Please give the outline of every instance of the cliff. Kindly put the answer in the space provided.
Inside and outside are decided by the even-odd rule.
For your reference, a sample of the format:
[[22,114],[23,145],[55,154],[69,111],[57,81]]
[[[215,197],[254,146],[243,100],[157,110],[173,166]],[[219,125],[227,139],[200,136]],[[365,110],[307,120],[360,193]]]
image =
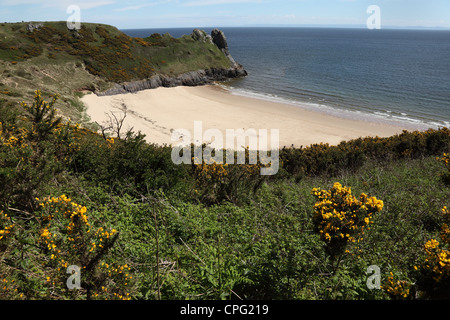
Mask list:
[[217,81],[223,81],[232,78],[236,78],[246,76],[247,72],[241,67],[234,67],[227,69],[219,69],[213,68],[204,70],[200,70],[188,72],[175,77],[170,77],[162,75],[156,75],[146,79],[116,84],[111,88],[104,91],[96,91],[95,93],[100,96],[137,92],[142,90],[151,89],[162,87],[191,86],[196,86],[208,84]]
[[114,87],[104,91],[96,91],[96,95],[111,95],[136,92],[141,90],[152,89],[160,87],[191,86],[195,86],[207,84],[216,81],[223,81],[231,78],[246,77],[247,73],[243,66],[237,63],[231,55],[228,46],[226,38],[223,32],[217,29],[212,30],[211,35],[207,35],[203,30],[195,29],[190,36],[197,42],[208,43],[216,45],[230,62],[230,68],[214,68],[202,69],[186,72],[176,76],[170,76],[158,74],[145,79],[117,84]]

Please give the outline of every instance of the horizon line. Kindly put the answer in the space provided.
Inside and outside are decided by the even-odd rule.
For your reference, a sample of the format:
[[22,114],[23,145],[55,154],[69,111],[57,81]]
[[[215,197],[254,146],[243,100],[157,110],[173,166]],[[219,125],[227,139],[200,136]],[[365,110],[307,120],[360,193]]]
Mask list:
[[[363,29],[367,29],[367,26],[363,24],[260,24],[238,25],[205,26],[197,27],[199,26],[185,26],[165,27],[161,26],[155,27],[118,27],[112,24],[101,22],[90,22],[86,21],[80,23],[86,23],[110,25],[115,27],[120,30],[156,29],[182,29],[195,28],[199,29],[204,28],[322,28]],[[382,26],[380,30],[397,30],[401,29],[410,30],[435,30],[450,31],[450,27],[442,26],[402,26],[388,25],[386,26]],[[48,22],[65,22],[62,20],[28,20],[30,21],[2,22],[0,23],[15,23]]]
[[[151,29],[182,29],[195,28],[199,29],[204,28],[328,28],[363,29],[367,29],[367,25],[332,25],[320,24],[315,25],[313,24],[297,25],[299,24],[291,25],[269,24],[257,24],[253,25],[243,25],[229,26],[225,25],[219,26],[203,26],[199,27],[189,26],[167,27],[131,27],[119,28],[119,30],[128,30]],[[424,26],[383,26],[378,30],[396,30],[400,29],[417,30],[439,30],[450,31],[450,27],[444,27],[436,26],[432,27]]]

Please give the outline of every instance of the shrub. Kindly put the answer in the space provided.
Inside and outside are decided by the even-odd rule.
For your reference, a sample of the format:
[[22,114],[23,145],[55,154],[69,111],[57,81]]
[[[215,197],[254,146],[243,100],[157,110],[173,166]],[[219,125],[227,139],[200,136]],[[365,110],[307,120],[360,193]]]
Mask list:
[[158,146],[145,143],[145,135],[128,131],[122,139],[109,137],[104,138],[100,135],[83,128],[76,136],[77,149],[71,155],[72,161],[70,168],[73,172],[82,175],[87,179],[96,183],[108,185],[112,192],[119,194],[128,194],[138,196],[163,189],[166,193],[184,184],[184,180],[189,178],[188,171],[185,166],[177,166],[171,160],[171,148],[167,146]]
[[445,166],[447,170],[447,172],[444,172],[441,177],[442,177],[443,182],[448,185],[450,184],[450,153],[444,153],[442,157],[443,158],[437,158],[438,161],[442,162]]
[[[5,214],[0,215],[0,225],[1,229],[0,246],[3,252],[0,265],[3,281],[12,285],[4,292],[0,291],[0,298],[15,299],[21,298],[34,299],[130,299],[129,290],[131,286],[132,277],[131,268],[126,264],[111,263],[109,253],[118,238],[117,230],[98,225],[87,216],[87,207],[79,205],[64,195],[57,197],[48,197],[41,200],[36,198],[39,209],[31,213],[18,210],[14,210],[13,218],[16,223],[12,224],[10,217]],[[74,290],[68,286],[69,275],[67,273],[69,265],[79,267],[80,277],[80,287]]]
[[297,177],[304,175],[314,176],[321,175],[336,175],[344,171],[359,169],[368,159],[373,159],[379,161],[387,161],[399,159],[412,159],[429,156],[435,156],[450,151],[450,131],[447,127],[436,130],[432,129],[423,132],[419,131],[410,132],[404,131],[400,134],[385,138],[375,137],[360,138],[343,142],[336,146],[332,146],[328,144],[315,144],[308,147],[294,148],[283,148],[280,152],[280,162],[283,163],[283,170],[292,176]]
[[[226,201],[236,204],[240,201],[247,199],[259,189],[262,183],[268,179],[260,174],[263,165],[259,162],[255,164],[234,164],[220,163],[213,160],[209,161],[202,160],[202,164],[193,164],[193,176],[195,180],[195,184],[194,197],[203,203],[208,205],[217,204]],[[249,156],[249,149],[244,151],[247,160]],[[237,153],[235,153],[235,163],[237,163]]]
[[391,298],[391,299],[398,300],[409,298],[412,292],[411,289],[412,285],[410,281],[404,280],[396,280],[396,278],[393,273],[394,272],[390,272],[390,274],[382,288]]
[[375,197],[368,197],[364,192],[360,195],[359,200],[351,194],[351,188],[343,186],[337,181],[330,190],[321,190],[313,187],[312,194],[316,197],[317,201],[314,206],[314,211],[313,220],[316,230],[319,234],[321,239],[326,243],[326,251],[333,259],[343,254],[347,244],[362,240],[365,228],[369,229],[373,219],[373,215],[383,209],[383,201],[379,200]]
[[21,105],[28,113],[32,126],[29,137],[30,140],[41,141],[45,139],[58,125],[61,121],[61,117],[56,117],[56,113],[55,104],[59,96],[55,95],[51,96],[52,100],[48,103],[44,100],[41,94],[41,90],[36,90],[33,103],[31,106],[24,102],[21,103]]
[[81,290],[72,292],[69,296],[75,297],[85,294],[87,299],[96,298],[104,298],[127,297],[126,290],[130,277],[128,266],[115,266],[110,269],[108,264],[101,261],[118,238],[118,232],[114,229],[108,230],[102,227],[94,227],[91,223],[87,214],[87,208],[72,201],[64,195],[53,197],[40,200],[41,214],[38,218],[41,222],[39,242],[45,255],[48,259],[44,259],[44,268],[47,281],[52,288],[53,294],[64,295],[68,294],[65,284],[67,277],[66,268],[70,265],[77,265],[81,271]]
[[450,210],[445,206],[441,209],[443,220],[441,228],[440,235],[441,243],[435,239],[431,239],[425,243],[424,247],[425,255],[425,260],[418,266],[413,267],[418,273],[418,277],[417,286],[423,298],[430,299],[448,299],[450,296],[450,252],[449,248],[450,242]]
[[0,213],[0,240],[4,239],[5,238],[6,239],[11,232],[11,230],[14,226],[14,224],[11,220],[11,217],[10,217],[2,211]]

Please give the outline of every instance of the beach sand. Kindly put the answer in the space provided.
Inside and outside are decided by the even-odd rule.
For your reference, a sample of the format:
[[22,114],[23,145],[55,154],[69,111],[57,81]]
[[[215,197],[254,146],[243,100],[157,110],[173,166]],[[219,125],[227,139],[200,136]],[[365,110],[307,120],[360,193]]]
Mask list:
[[[114,113],[119,120],[123,116],[126,105],[126,115],[122,129],[123,133],[132,127],[134,132],[142,131],[149,143],[175,145],[179,143],[171,139],[173,131],[180,129],[188,130],[194,140],[194,121],[202,121],[202,132],[213,128],[222,131],[225,146],[226,129],[255,129],[258,134],[260,129],[266,129],[269,137],[268,146],[273,146],[270,135],[274,130],[279,129],[279,147],[288,146],[300,147],[318,143],[328,143],[335,146],[342,141],[360,137],[373,136],[386,137],[402,132],[405,127],[375,122],[371,122],[348,119],[311,111],[295,106],[231,94],[220,86],[212,85],[194,87],[157,88],[133,93],[110,96],[98,96],[92,93],[83,96],[81,100],[87,108],[87,113],[92,120],[102,125],[108,122],[108,114]],[[203,143],[211,142],[204,138]]]

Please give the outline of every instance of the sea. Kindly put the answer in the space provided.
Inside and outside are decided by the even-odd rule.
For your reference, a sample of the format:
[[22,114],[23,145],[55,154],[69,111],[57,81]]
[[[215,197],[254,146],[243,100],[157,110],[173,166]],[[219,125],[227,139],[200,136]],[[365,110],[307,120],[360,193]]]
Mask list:
[[[387,29],[371,30],[362,28],[270,27],[252,27],[238,28],[225,27],[220,29],[225,33],[231,54],[236,61],[244,66],[249,75],[244,78],[230,80],[219,84],[234,94],[289,104],[314,111],[357,120],[399,124],[410,130],[424,130],[430,128],[450,127],[450,30],[435,30]],[[168,33],[177,38],[183,35],[192,33],[193,28],[168,28],[166,29],[127,29],[122,32],[134,37],[146,37],[154,33]],[[214,28],[199,28],[209,33]]]

